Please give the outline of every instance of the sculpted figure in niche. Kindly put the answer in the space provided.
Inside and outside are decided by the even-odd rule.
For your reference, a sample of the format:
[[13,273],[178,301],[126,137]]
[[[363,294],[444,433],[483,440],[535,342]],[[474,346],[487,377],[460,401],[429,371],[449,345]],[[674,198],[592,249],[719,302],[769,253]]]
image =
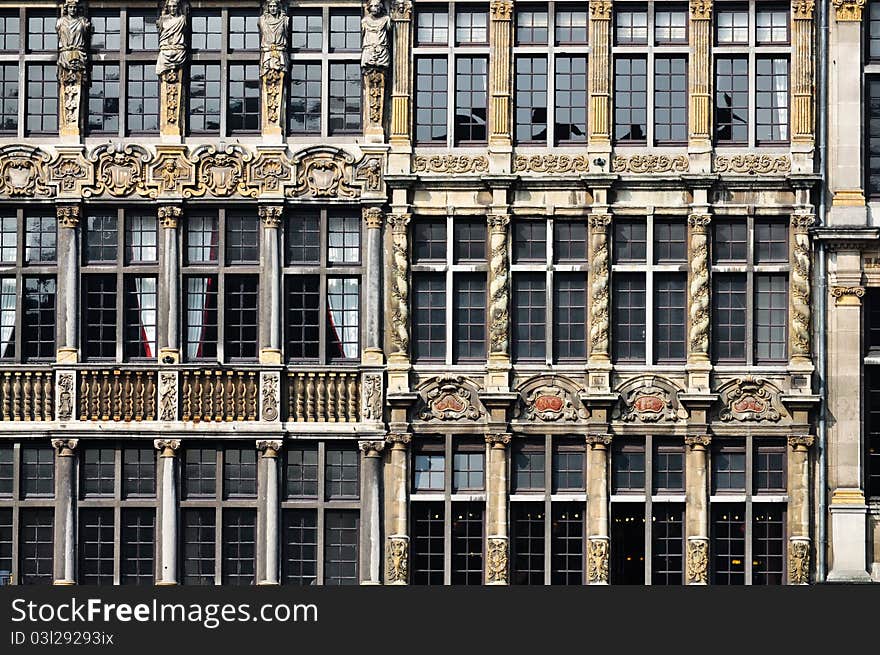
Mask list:
[[381,0],[368,0],[367,13],[362,19],[362,53],[361,64],[363,68],[377,68],[384,69],[389,67],[390,63],[389,31],[390,19]]
[[157,21],[159,53],[156,65],[156,73],[160,77],[169,72],[175,72],[184,64],[186,56],[186,17],[178,0],[166,0],[160,16]]
[[260,76],[264,76],[271,71],[286,71],[289,63],[289,51],[290,29],[289,20],[279,0],[270,0],[265,4],[265,9],[259,19],[259,27],[261,42]]
[[85,71],[87,64],[87,52],[92,26],[90,20],[83,15],[81,4],[79,0],[65,0],[62,6],[62,12],[56,23],[56,29],[59,44],[58,65],[61,72],[76,75]]

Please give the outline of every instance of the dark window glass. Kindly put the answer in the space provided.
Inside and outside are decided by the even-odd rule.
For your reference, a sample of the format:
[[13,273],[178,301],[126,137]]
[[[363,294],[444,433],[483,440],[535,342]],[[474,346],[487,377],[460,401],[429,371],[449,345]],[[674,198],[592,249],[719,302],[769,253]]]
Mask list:
[[412,344],[414,361],[441,360],[445,357],[446,347],[446,288],[444,273],[415,273],[413,277],[413,337]]
[[12,584],[14,530],[13,521],[13,512],[12,508],[0,508],[0,586],[6,586]]
[[548,42],[548,13],[546,8],[536,7],[527,7],[516,10],[516,45],[546,45]]
[[57,132],[58,128],[58,88],[57,73],[55,64],[46,65],[42,64],[27,64],[27,94],[26,119],[27,133],[32,134],[47,134]]
[[760,441],[755,445],[754,460],[754,493],[764,493],[785,492],[787,486],[786,481],[786,445],[784,440],[770,439]]
[[259,324],[258,301],[258,276],[254,275],[246,276],[226,276],[225,305],[225,332],[224,345],[226,358],[230,360],[237,360],[256,359],[258,354],[258,328]]
[[111,447],[103,448],[90,447],[83,449],[81,478],[83,497],[110,497],[114,496],[115,470],[115,449]]
[[92,133],[108,132],[115,133],[119,131],[120,86],[120,65],[115,64],[93,64],[91,68],[88,104],[88,130]]
[[755,276],[755,359],[756,363],[784,361],[787,357],[788,290],[788,278],[786,274],[763,274]]
[[221,16],[219,11],[194,11],[190,18],[191,40],[191,48],[194,50],[220,50],[222,29],[221,24]]
[[784,44],[788,42],[789,38],[788,30],[789,28],[789,13],[787,7],[779,5],[775,6],[759,7],[756,13],[756,42],[759,44]]
[[644,493],[645,489],[645,448],[643,443],[622,439],[615,439],[612,454],[612,493],[623,493],[627,492]]
[[142,14],[136,13],[129,13],[128,18],[128,46],[130,51],[135,52],[147,50],[158,50],[158,34],[156,22],[158,17],[157,12],[151,11]]
[[749,87],[748,58],[741,56],[715,56],[715,136],[717,144],[732,145],[745,145],[748,141],[749,109]]
[[17,218],[14,213],[10,215],[0,217],[0,263],[6,263],[15,264],[17,260],[18,224]]
[[87,216],[86,231],[86,263],[111,263],[116,261],[117,255],[118,234],[117,217],[115,212],[103,214],[94,214]]
[[610,582],[614,585],[645,585],[645,507],[640,503],[614,503],[611,508],[610,533]]
[[124,340],[125,359],[153,358],[157,356],[156,344],[157,316],[157,277],[128,276],[124,278],[125,287],[124,308],[125,313]]
[[729,440],[714,440],[712,447],[712,485],[713,493],[734,492],[746,492],[746,456],[744,440],[740,439],[731,439]]
[[414,258],[416,262],[423,261],[446,261],[446,221],[442,219],[436,220],[422,220],[414,223]]
[[747,226],[745,221],[732,222],[728,221],[717,221],[714,226],[712,243],[713,247],[713,259],[715,263],[726,262],[745,262],[747,255]]
[[487,89],[488,77],[488,60],[484,57],[459,57],[456,61],[455,120],[455,144],[460,144],[485,142],[487,138],[487,121],[488,99]]
[[546,324],[547,314],[545,273],[516,273],[514,277],[513,292],[513,319],[512,323],[514,355],[514,360],[543,359],[546,355]]
[[867,7],[868,11],[867,44],[867,58],[870,60],[880,59],[880,3],[874,2],[869,2]]
[[26,218],[25,236],[26,242],[25,263],[52,263],[56,262],[57,220],[55,215],[42,214],[29,212]]
[[55,453],[51,447],[33,446],[26,446],[21,448],[22,468],[22,492],[24,498],[36,496],[50,497],[54,495],[54,465]]
[[249,50],[254,51],[259,50],[260,42],[259,28],[258,25],[259,17],[257,12],[230,10],[229,15],[229,50],[234,51]]
[[90,17],[93,29],[91,41],[91,50],[95,53],[102,53],[108,51],[119,51],[122,45],[121,38],[121,23],[119,11],[115,13],[106,13],[92,12]]
[[157,233],[157,219],[155,214],[141,213],[143,214],[127,213],[125,221],[126,226],[125,235],[125,241],[126,259],[128,263],[154,263],[158,261]]
[[184,337],[187,361],[212,360],[217,358],[218,326],[218,316],[217,297],[218,281],[215,275],[207,276],[186,276],[185,281],[185,319],[186,329]]
[[453,492],[468,491],[480,491],[484,489],[485,481],[485,454],[483,450],[458,449],[453,455]]
[[328,220],[328,262],[332,264],[352,263],[357,264],[360,260],[360,218],[355,215],[329,215]]
[[286,227],[287,261],[288,265],[303,263],[320,263],[320,230],[319,216],[315,214],[293,214],[288,216]]
[[213,497],[216,493],[216,450],[212,448],[186,448],[184,455],[183,478],[183,498]]
[[14,360],[16,353],[15,343],[16,339],[15,327],[16,306],[18,293],[16,277],[0,277],[0,324],[2,331],[0,335],[0,358],[7,360]]
[[255,580],[256,548],[256,511],[245,509],[227,509],[223,511],[222,578],[223,584],[240,585],[253,585]]
[[655,8],[654,24],[655,43],[659,45],[664,44],[688,43],[688,14],[687,7],[673,5],[671,6],[660,5]]
[[713,305],[711,314],[713,326],[712,342],[716,361],[733,362],[744,362],[746,355],[746,278],[744,274],[727,274],[715,273],[713,277],[712,303]]
[[13,447],[11,443],[7,445],[0,445],[0,497],[11,497],[13,494],[14,468],[13,455]]
[[867,472],[867,495],[875,497],[880,495],[880,367],[874,366],[865,366],[865,413],[867,450],[866,454],[867,460],[866,464]]
[[128,132],[133,133],[157,132],[159,128],[159,82],[155,70],[155,64],[128,64],[127,96],[128,100],[127,118]]
[[362,108],[362,81],[360,65],[356,63],[331,63],[329,67],[329,134],[349,134],[356,133],[361,130]]
[[20,48],[20,23],[18,10],[0,13],[0,50],[7,51],[18,51]]
[[292,28],[291,41],[291,45],[294,51],[301,50],[321,50],[323,41],[322,20],[321,12],[307,11],[297,11],[291,13],[291,24]]
[[287,275],[286,280],[286,289],[287,309],[286,313],[287,355],[289,360],[315,359],[319,358],[320,340],[320,308],[320,280],[318,275]]
[[554,280],[554,347],[556,360],[583,360],[586,356],[586,275],[582,273],[556,273]]
[[654,257],[655,263],[684,263],[687,259],[686,237],[687,227],[683,221],[667,221],[657,220],[654,224]]
[[194,214],[187,216],[186,223],[187,258],[188,264],[216,263],[218,259],[219,227],[218,217],[216,213],[209,214]]
[[613,322],[615,329],[612,333],[614,357],[616,361],[644,361],[646,347],[646,295],[644,273],[615,273],[613,277],[612,306]]
[[445,453],[441,450],[430,450],[426,448],[416,452],[413,459],[414,475],[414,489],[418,491],[442,491],[445,487]]
[[153,509],[145,509],[123,508],[121,512],[121,535],[120,580],[121,584],[149,585],[154,584],[154,553],[155,531],[155,513]]
[[115,546],[113,509],[79,509],[78,545],[79,567],[79,580],[80,584],[99,585],[112,585],[114,581],[114,552]]
[[544,560],[545,556],[545,541],[544,536],[545,514],[543,503],[525,503],[520,502],[511,504],[513,539],[512,578],[510,583],[518,585],[543,585],[545,572]]
[[528,441],[518,440],[514,448],[513,471],[513,487],[516,492],[525,491],[540,491],[545,489],[545,480],[546,460],[544,444],[543,440]]
[[482,503],[470,502],[461,502],[452,504],[452,539],[451,550],[452,560],[451,581],[452,585],[481,585],[483,578],[483,518],[484,508]]
[[194,63],[190,65],[189,88],[189,108],[188,123],[190,131],[194,133],[219,133],[220,129],[221,99],[221,69],[219,64],[210,64]]
[[565,144],[576,143],[586,143],[587,137],[587,56],[558,56],[556,60],[555,77],[555,138],[557,143]]
[[328,352],[328,360],[347,359],[355,359],[360,356],[359,343],[359,278],[327,278],[327,299],[329,307],[328,316],[328,334],[327,338]]
[[359,453],[355,448],[336,447],[328,448],[326,452],[326,469],[325,473],[326,499],[358,498],[359,494]]
[[484,360],[486,355],[486,283],[485,274],[463,274],[456,277],[454,292],[453,360],[457,362],[467,360]]
[[361,49],[361,15],[360,11],[341,10],[333,10],[330,15],[330,47],[331,51],[345,50],[353,51]]
[[345,510],[325,511],[324,572],[324,585],[358,585],[358,549],[359,519],[357,511]]
[[456,10],[456,23],[455,40],[457,45],[487,44],[489,40],[488,35],[488,12],[483,8],[464,5],[459,4]]
[[286,458],[286,498],[318,498],[318,466],[317,443],[306,444],[287,447]]
[[116,329],[117,325],[116,298],[116,277],[112,275],[89,275],[82,278],[84,285],[84,303],[83,312],[86,353],[88,357],[95,359],[116,359]]
[[250,448],[235,448],[227,447],[224,451],[224,463],[223,472],[224,494],[227,498],[238,497],[252,497],[257,495],[256,449]]
[[588,14],[587,9],[578,4],[562,5],[556,6],[555,25],[555,36],[557,45],[567,44],[586,45],[588,41]]
[[615,61],[614,96],[614,113],[615,139],[619,142],[644,143],[647,138],[647,61],[644,57],[636,56],[625,57],[620,55]]
[[547,92],[548,74],[546,57],[540,56],[517,56],[515,62],[515,115],[516,119],[515,132],[516,142],[525,143],[545,142],[547,138],[547,115],[548,99]]
[[758,144],[781,142],[787,142],[789,138],[789,62],[787,58],[779,57],[759,57],[756,62],[756,140]]
[[449,30],[449,15],[444,7],[424,6],[416,8],[415,42],[417,46],[444,45],[448,44]]
[[647,10],[644,5],[632,4],[623,4],[614,11],[614,26],[615,40],[617,44],[648,44],[648,21]]
[[618,220],[613,223],[613,259],[615,263],[646,263],[647,251],[647,226],[645,220]]
[[653,462],[653,481],[654,493],[667,492],[683,492],[685,488],[684,483],[684,451],[681,445],[670,443],[658,443],[654,445]]
[[282,535],[283,543],[282,578],[283,584],[302,585],[314,585],[317,578],[318,545],[317,532],[317,511],[312,509],[282,509]]
[[447,77],[447,59],[443,57],[418,57],[415,63],[415,99],[414,103],[416,142],[421,143],[437,142],[445,143],[447,139],[447,114],[448,100]]
[[151,448],[142,448],[128,447],[123,449],[123,492],[125,498],[146,497],[152,497],[156,495],[156,451]]
[[783,263],[788,261],[788,236],[789,228],[787,222],[779,221],[755,221],[755,259],[757,264],[770,263]]
[[28,336],[22,340],[25,361],[54,359],[56,352],[55,340],[56,318],[56,282],[54,277],[28,277],[23,279],[24,288],[22,325],[24,334]]
[[582,503],[554,503],[552,505],[551,541],[551,585],[582,585],[584,581],[584,516]]
[[713,503],[711,507],[712,523],[712,541],[710,545],[710,551],[713,555],[711,568],[712,574],[711,585],[745,585],[745,514],[743,505],[733,504],[719,504]]
[[726,45],[735,44],[747,44],[749,33],[749,15],[747,6],[737,6],[727,7],[720,5],[717,9],[715,22],[717,43]]
[[50,508],[22,508],[19,512],[19,584],[27,585],[32,584],[44,584],[49,585],[53,583],[54,541],[54,510]]
[[36,11],[28,11],[27,18],[27,45],[29,51],[53,51],[57,49],[58,45],[57,34],[55,29],[56,17],[54,12]]
[[783,504],[757,503],[752,506],[752,557],[753,561],[752,572],[752,585],[782,585],[785,578],[785,513]]
[[571,262],[584,263],[586,259],[587,228],[585,223],[566,221],[556,221],[554,225],[554,261],[559,262]]
[[683,361],[686,357],[686,288],[687,279],[685,273],[667,273],[654,275],[654,323],[655,327],[654,338],[654,357],[657,362]]
[[1,64],[0,69],[0,132],[7,133],[17,133],[18,125],[19,71],[17,64]]
[[321,103],[322,81],[321,64],[317,62],[294,62],[291,66],[291,79],[289,131],[294,134],[321,134],[321,119],[322,107]]
[[216,517],[214,509],[194,509],[186,508],[181,510],[181,519],[183,538],[183,583],[187,585],[215,585],[215,535]]
[[568,491],[583,491],[585,486],[584,477],[585,458],[584,447],[574,439],[556,439],[553,452],[553,492]]
[[513,257],[514,263],[531,262],[545,262],[547,257],[546,249],[547,237],[546,233],[547,229],[546,222],[542,220],[532,221],[514,221],[513,228]]
[[445,531],[445,510],[443,502],[418,502],[411,505],[413,535],[412,540],[412,585],[444,585]]
[[656,585],[683,585],[684,559],[684,506],[677,504],[658,503],[653,506],[652,539],[652,573],[651,584]]
[[227,122],[230,133],[243,132],[255,132],[260,130],[261,111],[260,106],[260,85],[259,66],[255,64],[231,64],[228,71],[229,77],[229,92]]
[[687,141],[688,121],[687,59],[683,57],[656,57],[655,62],[654,91],[654,139],[656,143],[682,143]]

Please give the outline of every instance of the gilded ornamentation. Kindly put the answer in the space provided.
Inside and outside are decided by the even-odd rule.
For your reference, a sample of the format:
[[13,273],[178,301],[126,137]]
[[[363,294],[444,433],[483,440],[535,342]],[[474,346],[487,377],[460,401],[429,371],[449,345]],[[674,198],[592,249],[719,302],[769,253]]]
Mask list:
[[61,15],[56,22],[56,32],[58,36],[58,79],[60,84],[61,118],[60,129],[63,133],[67,131],[78,132],[81,113],[80,109],[83,84],[87,75],[88,67],[88,50],[90,46],[92,25],[90,20],[83,15],[83,9],[80,0],[64,0],[61,9]]
[[198,146],[192,154],[192,158],[196,165],[196,186],[192,189],[187,189],[183,192],[185,197],[200,197],[209,193],[216,197],[228,197],[236,193],[245,196],[257,196],[256,191],[247,187],[245,176],[245,168],[247,163],[252,157],[245,149],[237,145],[228,145],[221,151],[211,145]]
[[49,155],[35,147],[15,145],[0,147],[0,196],[23,197],[50,196],[52,192],[47,185],[47,165],[50,159]]
[[364,70],[364,76],[366,92],[368,103],[368,113],[369,123],[376,125],[381,125],[383,116],[384,107],[385,85],[385,74],[382,69],[374,68]]
[[284,208],[280,205],[261,205],[258,209],[259,216],[264,227],[273,228],[278,228],[281,224]]
[[81,216],[81,206],[78,204],[68,204],[60,205],[56,205],[56,213],[60,228],[76,228],[79,224]]
[[284,185],[291,180],[291,166],[282,149],[267,148],[265,149],[258,149],[257,153],[247,167],[247,186],[251,188],[259,195],[283,195]]
[[815,7],[815,0],[792,0],[792,15],[795,20],[810,20],[813,18]]
[[710,311],[707,229],[711,219],[710,215],[702,214],[691,214],[688,219],[691,229],[690,270],[691,274],[689,315],[690,321],[689,342],[690,352],[708,359],[709,345]]
[[178,439],[154,439],[154,448],[160,451],[160,457],[174,457],[181,446],[181,441]]
[[384,221],[384,213],[381,208],[373,206],[374,207],[362,207],[362,218],[367,229],[380,229]]
[[487,157],[482,155],[471,156],[467,155],[441,155],[423,156],[419,155],[414,158],[413,171],[419,173],[435,173],[462,174],[484,172],[488,171],[489,162]]
[[366,157],[357,167],[354,179],[362,183],[364,191],[382,191],[382,161],[380,157]]
[[512,17],[513,7],[513,2],[510,0],[493,0],[490,5],[491,19],[497,21],[510,21]]
[[178,377],[176,373],[172,372],[160,372],[159,377],[159,421],[176,421],[178,416]]
[[535,377],[528,380],[518,388],[520,399],[520,406],[516,417],[528,421],[555,422],[562,422],[583,420],[588,418],[589,414],[578,397],[579,386],[574,381],[562,376],[553,375]]
[[811,351],[810,333],[811,321],[811,296],[810,273],[811,264],[810,241],[808,229],[816,221],[812,215],[792,215],[791,220],[794,231],[794,240],[792,252],[792,263],[790,287],[791,291],[791,356],[796,357],[809,358]]
[[157,213],[160,226],[166,229],[176,229],[183,214],[182,208],[178,206],[168,205],[158,206]]
[[419,417],[423,420],[437,419],[442,421],[467,419],[468,420],[477,420],[483,415],[483,411],[474,403],[475,389],[466,384],[466,379],[461,376],[443,375],[430,381],[424,394],[424,409],[419,413]]
[[787,173],[791,171],[791,158],[786,155],[771,155],[744,154],[731,156],[723,155],[717,156],[714,161],[714,171],[718,173],[734,173],[756,175],[779,173]]
[[591,240],[590,267],[590,281],[592,297],[590,308],[590,330],[591,356],[607,357],[609,350],[609,256],[607,238],[607,231],[611,221],[611,216],[607,214],[595,214],[590,216],[590,234]]
[[509,352],[509,342],[508,335],[509,321],[508,306],[509,302],[508,249],[508,226],[511,218],[506,214],[489,214],[488,219],[490,259],[489,267],[490,271],[489,286],[489,321],[490,353],[500,353],[505,354]]
[[275,421],[279,419],[280,414],[279,410],[280,402],[280,375],[275,372],[261,372],[260,377],[260,418],[264,421]]
[[764,422],[762,421],[778,422],[786,412],[780,403],[780,391],[767,381],[763,379],[748,376],[732,380],[720,388],[722,408],[719,416],[722,421]]
[[866,4],[866,0],[831,0],[835,10],[836,18],[838,22],[861,22],[862,12]]
[[684,440],[686,445],[692,450],[702,449],[705,450],[711,443],[712,439],[710,435],[687,435]]
[[587,155],[577,155],[573,156],[567,155],[546,154],[529,156],[517,155],[514,162],[514,172],[555,173],[566,173],[589,172],[589,163]]
[[792,538],[789,542],[788,562],[789,584],[796,585],[805,585],[809,583],[810,565],[810,541],[806,538]]
[[386,562],[386,579],[388,583],[395,584],[406,584],[408,577],[408,562],[409,540],[406,536],[392,536],[388,538]]
[[83,195],[87,197],[108,194],[115,197],[121,197],[131,195],[136,192],[140,195],[148,195],[149,192],[145,185],[145,165],[151,160],[150,153],[140,145],[118,143],[114,145],[108,143],[97,147],[88,158],[96,165],[96,172],[94,186],[84,189]]
[[788,445],[794,450],[806,450],[813,446],[815,441],[815,437],[808,435],[794,435],[787,438]]
[[594,584],[600,583],[607,584],[609,579],[609,539],[606,537],[590,537],[588,541],[588,577],[589,583]]
[[861,286],[833,286],[831,292],[832,296],[838,300],[838,304],[841,304],[841,300],[848,298],[855,298],[857,303],[865,294],[865,288]]
[[363,392],[362,396],[363,400],[362,415],[364,421],[381,421],[383,417],[382,404],[382,376],[378,373],[366,373],[363,379]]
[[508,539],[504,537],[488,537],[487,545],[486,580],[488,584],[507,584],[508,580]]
[[689,539],[687,543],[687,581],[691,584],[707,584],[708,580],[708,555],[709,547],[708,540],[699,538],[701,539]]
[[662,155],[648,154],[644,155],[636,154],[637,155],[625,156],[615,155],[612,161],[612,172],[619,173],[625,172],[639,174],[672,172],[676,173],[687,172],[689,168],[689,161],[687,155]]
[[56,385],[58,397],[58,402],[56,415],[58,421],[68,421],[73,419],[74,414],[75,374],[72,370],[71,371],[58,372]]
[[391,278],[390,289],[391,305],[390,338],[394,352],[407,354],[409,347],[409,330],[408,326],[409,306],[408,261],[408,225],[410,221],[410,214],[388,214],[388,222],[392,229],[391,260]]
[[295,187],[288,190],[287,195],[293,197],[311,196],[316,198],[353,197],[358,196],[358,189],[352,185],[352,171],[354,160],[349,154],[342,150],[329,146],[315,146],[301,151],[294,156],[295,174]]
[[691,19],[696,20],[708,20],[711,18],[712,4],[712,0],[690,0],[690,11]]
[[639,422],[646,423],[669,422],[686,419],[688,414],[680,404],[678,398],[679,391],[673,383],[665,379],[652,375],[645,375],[628,380],[619,388],[620,400],[613,413],[613,418],[626,422]]
[[611,16],[612,6],[611,0],[589,0],[589,5],[591,17],[594,20],[610,20]]

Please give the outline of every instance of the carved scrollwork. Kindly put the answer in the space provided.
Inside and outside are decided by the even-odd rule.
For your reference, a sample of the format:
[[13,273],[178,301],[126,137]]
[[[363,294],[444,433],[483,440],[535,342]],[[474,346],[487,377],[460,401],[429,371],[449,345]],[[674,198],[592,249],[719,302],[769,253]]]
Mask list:
[[81,196],[83,187],[93,184],[95,171],[79,149],[71,150],[59,150],[58,155],[48,167],[49,180],[57,186],[58,196],[64,196],[77,197]]
[[546,154],[530,156],[517,155],[514,162],[514,172],[555,173],[589,172],[589,163],[587,155],[577,155],[573,156],[567,155]]
[[382,159],[379,157],[365,157],[357,166],[355,174],[355,180],[361,182],[364,191],[382,191]]
[[685,155],[675,155],[637,154],[628,156],[615,155],[612,161],[612,172],[619,173],[627,172],[636,174],[659,173],[680,173],[689,171],[689,158]]
[[504,537],[489,537],[487,540],[487,560],[486,579],[488,584],[506,584],[508,581],[508,566],[509,554],[508,539]]
[[260,418],[264,421],[275,421],[279,419],[280,415],[280,375],[275,372],[262,372],[260,375]]
[[291,165],[282,148],[260,149],[247,167],[247,186],[255,190],[258,195],[283,195],[285,184],[289,183],[291,178]]
[[654,375],[643,375],[626,381],[619,387],[620,399],[612,415],[614,419],[626,422],[640,422],[644,423],[671,422],[685,419],[689,416],[678,400],[679,389],[670,381]]
[[690,15],[693,20],[708,20],[711,18],[712,4],[713,4],[712,0],[690,0]]
[[731,155],[733,156],[721,155],[717,156],[714,161],[714,171],[718,173],[733,173],[755,175],[763,175],[777,173],[787,173],[791,171],[791,159],[787,155],[751,154]]
[[813,18],[815,7],[815,0],[793,0],[792,5],[792,15],[795,20],[809,20]]
[[196,187],[184,190],[185,197],[200,197],[209,194],[216,197],[229,197],[236,193],[245,196],[255,197],[258,193],[253,189],[247,187],[245,174],[246,166],[253,156],[240,145],[229,145],[221,150],[211,145],[204,145],[197,148],[192,155],[192,159],[196,167]]
[[589,5],[591,18],[595,20],[610,20],[611,16],[612,3],[611,0],[589,0]]
[[700,538],[689,539],[687,543],[687,577],[688,583],[695,584],[707,584],[708,578],[708,553],[709,547],[708,540]]
[[588,579],[591,584],[603,583],[607,584],[609,579],[608,575],[609,571],[609,539],[606,537],[590,537],[588,541]]
[[378,373],[366,373],[363,379],[363,391],[362,396],[363,400],[362,415],[364,421],[381,421],[383,417],[382,406],[383,401],[382,394],[382,376]]
[[810,541],[806,538],[792,538],[789,542],[788,562],[789,584],[796,585],[804,585],[809,583],[810,563]]
[[433,378],[422,386],[421,393],[423,407],[419,413],[419,418],[426,421],[433,420],[447,421],[452,420],[479,420],[485,413],[476,399],[478,390],[474,382],[462,376],[455,376],[450,375]]
[[861,22],[862,12],[866,4],[866,0],[831,0],[835,9],[836,19],[839,22]]
[[83,195],[87,197],[105,195],[116,197],[122,197],[134,194],[149,196],[151,191],[146,187],[145,167],[151,160],[151,154],[143,147],[137,144],[108,143],[97,147],[90,155],[89,160],[95,164],[96,170],[94,185],[83,190]]
[[344,150],[329,146],[315,146],[299,152],[293,157],[295,172],[295,186],[287,191],[288,197],[339,198],[351,198],[359,195],[359,190],[352,183],[354,158]]
[[386,566],[386,580],[392,584],[406,584],[408,577],[408,567],[409,539],[405,536],[396,535],[388,537],[387,545]]
[[589,417],[589,413],[578,398],[579,385],[571,379],[561,376],[550,375],[537,377],[529,379],[517,389],[520,396],[520,405],[518,409],[517,418],[528,421],[549,422],[568,422],[585,420]]
[[160,146],[161,149],[148,167],[148,179],[147,186],[156,187],[158,195],[181,195],[185,187],[192,186],[195,180],[195,168],[192,162],[187,159],[185,149],[181,147],[171,148]]
[[483,155],[439,155],[425,156],[419,155],[414,158],[413,171],[419,173],[433,173],[462,174],[486,172],[489,166],[488,158]]
[[47,184],[47,166],[50,160],[50,156],[39,148],[20,145],[13,145],[0,148],[0,196],[19,197],[38,197],[51,195],[51,191]]
[[782,417],[787,415],[786,411],[781,403],[779,390],[767,380],[750,376],[729,381],[719,389],[722,408],[719,414],[720,421],[771,422],[778,422]]

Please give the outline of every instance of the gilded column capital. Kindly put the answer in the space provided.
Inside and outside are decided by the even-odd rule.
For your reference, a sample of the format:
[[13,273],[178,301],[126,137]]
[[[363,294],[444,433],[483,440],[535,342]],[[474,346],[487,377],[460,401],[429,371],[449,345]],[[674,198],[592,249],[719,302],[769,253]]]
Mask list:
[[789,436],[787,440],[789,445],[793,451],[800,452],[806,452],[811,447],[812,447],[815,441],[815,437],[811,435],[796,435],[792,436]]
[[56,211],[59,227],[74,229],[79,225],[82,209],[79,204],[68,204],[62,205],[60,204],[56,206]]
[[159,457],[165,458],[168,457],[175,457],[181,445],[181,441],[177,439],[156,439],[154,442],[154,448],[160,451]]
[[831,295],[836,299],[835,306],[861,306],[861,299],[865,294],[865,288],[862,286],[834,286],[831,290]]
[[277,458],[284,443],[280,440],[256,440],[256,449],[261,453],[262,457],[268,459]]
[[815,0],[792,0],[792,17],[796,20],[812,20],[814,15],[815,5]]
[[264,227],[277,229],[281,223],[284,209],[282,205],[261,205],[258,210],[259,216]]
[[513,2],[510,0],[493,0],[490,5],[491,19],[495,21],[511,21],[513,12]]
[[612,442],[612,435],[599,433],[595,434],[587,434],[584,441],[595,450],[605,450]]
[[385,218],[384,212],[378,207],[362,207],[362,217],[367,229],[380,229]]
[[412,441],[412,433],[389,433],[386,437],[386,442],[392,445],[392,449],[405,449]]
[[503,449],[511,443],[512,437],[511,433],[488,433],[484,435],[486,444],[498,449]]
[[157,214],[160,226],[165,229],[176,229],[183,214],[182,208],[178,206],[167,205],[163,206],[159,206],[157,210]]
[[712,7],[713,3],[712,0],[690,0],[690,16],[692,20],[711,20]]
[[685,443],[691,450],[698,451],[705,451],[711,443],[712,439],[710,435],[689,435],[684,438]]
[[78,443],[78,439],[55,438],[51,440],[51,444],[56,453],[60,457],[74,457],[74,451],[77,447]]
[[381,441],[359,441],[359,447],[366,457],[379,457],[384,449],[385,442],[380,440]]
[[866,0],[831,0],[835,10],[836,20],[839,22],[860,22],[862,17],[862,11],[866,4]]
[[611,20],[612,0],[590,0],[589,5],[591,19],[596,20]]
[[396,21],[410,21],[412,17],[412,0],[394,0],[391,5],[391,18]]

